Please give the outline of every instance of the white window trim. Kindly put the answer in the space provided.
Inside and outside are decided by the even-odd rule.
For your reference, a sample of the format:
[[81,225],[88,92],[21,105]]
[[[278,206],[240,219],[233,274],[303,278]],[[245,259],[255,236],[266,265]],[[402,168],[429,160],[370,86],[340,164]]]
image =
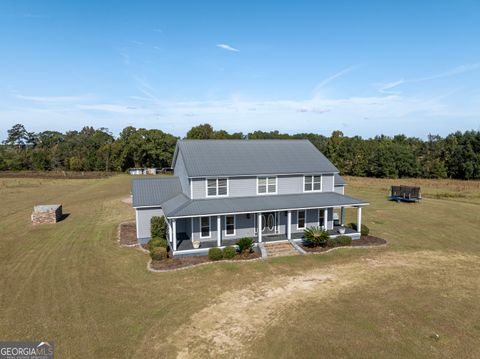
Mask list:
[[[278,176],[257,176],[256,183],[256,194],[259,195],[270,195],[277,194],[278,192]],[[259,178],[266,178],[266,193],[261,193],[258,191],[259,187]],[[268,178],[275,178],[275,192],[268,192]]]
[[[217,178],[205,178],[205,194],[206,198],[224,197],[228,197],[229,195],[229,178],[227,177],[219,177]],[[225,178],[227,182],[227,193],[224,195],[219,195],[218,192],[218,181],[219,179],[223,179]],[[216,180],[216,195],[209,195],[208,192],[208,180]]]
[[[236,234],[236,215],[228,215],[228,216],[224,216],[224,228],[225,226],[224,235],[227,237],[235,236]],[[228,234],[227,231],[227,217],[229,217],[229,216],[233,216],[233,228],[234,226],[233,234]]]
[[[303,191],[304,193],[317,192],[322,192],[323,188],[323,175],[321,174],[318,174],[314,175],[304,175],[303,178]],[[312,179],[312,190],[305,190],[305,181],[306,177],[311,177]],[[314,190],[314,184],[313,177],[316,177],[314,176],[319,176],[320,178],[320,189],[318,190]]]
[[[297,210],[297,222],[296,224],[297,230],[304,230],[306,228],[307,216],[307,212],[304,208],[304,210]],[[299,227],[299,214],[300,212],[304,212],[304,225],[303,227]]]
[[[199,230],[200,238],[203,239],[211,238],[211,217],[209,216],[202,216],[204,217],[199,217]],[[209,232],[208,236],[202,236],[202,218],[208,218],[209,224]]]

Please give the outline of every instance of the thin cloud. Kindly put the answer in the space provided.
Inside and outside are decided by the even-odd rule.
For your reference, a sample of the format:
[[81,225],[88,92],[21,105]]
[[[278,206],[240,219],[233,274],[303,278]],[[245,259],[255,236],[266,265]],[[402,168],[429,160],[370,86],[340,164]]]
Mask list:
[[342,76],[358,68],[360,66],[358,65],[354,65],[356,66],[351,66],[344,69],[328,77],[319,83],[315,88],[315,92],[316,92],[329,83],[337,78]]
[[383,83],[379,89],[380,92],[388,94],[392,94],[393,93],[397,94],[401,92],[389,91],[403,84],[412,83],[416,83],[434,80],[444,78],[450,77],[478,69],[480,69],[480,63],[474,63],[472,64],[467,64],[461,65],[441,73],[423,77],[415,78],[407,80],[402,79],[384,84]]
[[231,46],[227,44],[217,44],[216,46],[223,49],[234,52],[239,52],[240,50]]
[[78,102],[85,101],[93,97],[89,95],[73,96],[29,96],[18,94],[13,94],[17,99],[39,103],[61,103]]

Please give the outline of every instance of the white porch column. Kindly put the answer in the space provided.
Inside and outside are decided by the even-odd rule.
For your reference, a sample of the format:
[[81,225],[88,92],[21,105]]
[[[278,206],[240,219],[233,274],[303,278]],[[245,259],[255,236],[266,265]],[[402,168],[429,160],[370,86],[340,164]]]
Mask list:
[[330,229],[328,227],[328,209],[326,208],[322,211],[324,211],[324,229],[326,230]]
[[291,217],[291,211],[290,209],[287,213],[287,239],[291,240],[291,228],[292,224]]
[[259,243],[262,242],[262,214],[260,213],[258,213],[257,222],[258,226],[257,230],[258,236],[258,241]]
[[341,207],[341,217],[340,222],[341,226],[344,226],[345,222],[345,208],[343,207]]
[[361,232],[361,219],[362,207],[357,207],[357,232]]
[[172,243],[172,232],[173,232],[172,230],[171,221],[167,221],[168,227],[168,238],[170,243]]
[[221,224],[221,216],[217,216],[217,246],[220,247],[221,245],[221,235],[222,231]]
[[172,219],[172,232],[173,250],[176,251],[177,249],[177,242],[176,223],[176,219]]

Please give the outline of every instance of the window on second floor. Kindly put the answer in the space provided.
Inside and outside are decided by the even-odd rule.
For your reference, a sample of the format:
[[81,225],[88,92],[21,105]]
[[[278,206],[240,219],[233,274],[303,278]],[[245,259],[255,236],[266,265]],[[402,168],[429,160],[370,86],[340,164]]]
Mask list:
[[314,191],[321,191],[322,187],[321,175],[311,175],[307,176],[304,176],[304,190],[305,192]]
[[257,182],[257,193],[260,194],[269,194],[276,193],[277,191],[277,177],[258,177]]
[[227,196],[228,194],[228,179],[226,178],[217,178],[215,179],[207,179],[207,195],[208,197],[221,196]]

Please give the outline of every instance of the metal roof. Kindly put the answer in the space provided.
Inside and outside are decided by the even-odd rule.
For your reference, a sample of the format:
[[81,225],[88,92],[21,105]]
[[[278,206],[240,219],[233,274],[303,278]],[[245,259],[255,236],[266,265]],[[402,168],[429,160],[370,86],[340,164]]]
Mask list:
[[157,206],[159,207],[164,203],[176,196],[182,192],[180,181],[178,177],[156,177],[152,178],[141,178],[132,180],[132,193],[133,199],[132,207],[153,206]]
[[232,213],[244,213],[277,210],[316,208],[338,206],[367,205],[365,201],[333,192],[324,192],[322,193],[309,193],[281,195],[258,196],[244,197],[230,197],[218,199],[206,199],[190,200],[186,197],[187,201],[178,201],[179,205],[176,209],[172,206],[162,208],[167,217],[183,217],[213,215]]
[[343,177],[342,177],[337,173],[335,173],[334,176],[334,180],[335,186],[340,185],[346,185],[346,182]]
[[224,176],[238,176],[267,174],[304,174],[327,173],[338,173],[338,169],[308,140],[179,140],[177,146],[174,163],[180,151],[183,158],[188,176],[193,177]]

